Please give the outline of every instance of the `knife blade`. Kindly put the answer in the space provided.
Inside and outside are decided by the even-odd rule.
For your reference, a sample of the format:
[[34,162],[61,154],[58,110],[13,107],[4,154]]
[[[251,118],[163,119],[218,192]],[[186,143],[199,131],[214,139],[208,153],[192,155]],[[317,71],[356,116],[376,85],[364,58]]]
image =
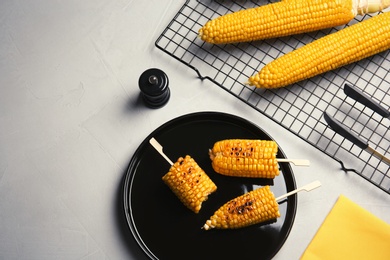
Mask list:
[[390,159],[373,148],[369,146],[369,143],[362,139],[345,126],[339,121],[330,116],[325,112],[324,113],[324,118],[325,120],[328,124],[334,131],[350,141],[362,149],[365,150],[384,162],[390,165]]
[[370,97],[358,88],[349,84],[346,83],[344,87],[344,93],[348,96],[360,103],[368,107],[385,118],[389,118],[390,116],[390,111],[385,108]]

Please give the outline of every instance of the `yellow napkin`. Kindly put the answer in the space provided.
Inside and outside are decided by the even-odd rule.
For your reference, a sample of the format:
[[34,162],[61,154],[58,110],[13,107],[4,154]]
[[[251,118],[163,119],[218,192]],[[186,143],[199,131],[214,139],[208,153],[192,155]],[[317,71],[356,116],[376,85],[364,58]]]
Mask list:
[[301,258],[302,260],[315,259],[374,259],[376,260],[383,259],[390,260],[390,225],[342,195],[341,195],[308,246]]

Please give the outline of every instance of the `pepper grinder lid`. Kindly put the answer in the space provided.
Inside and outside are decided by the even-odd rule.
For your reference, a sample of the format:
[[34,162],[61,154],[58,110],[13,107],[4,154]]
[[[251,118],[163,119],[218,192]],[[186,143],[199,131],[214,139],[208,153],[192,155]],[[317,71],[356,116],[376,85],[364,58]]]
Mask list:
[[150,107],[154,108],[158,108],[164,106],[168,101],[170,97],[169,80],[166,74],[162,70],[155,68],[151,68],[153,69],[149,69],[142,73],[139,79],[139,87],[141,91],[141,94],[146,104]]

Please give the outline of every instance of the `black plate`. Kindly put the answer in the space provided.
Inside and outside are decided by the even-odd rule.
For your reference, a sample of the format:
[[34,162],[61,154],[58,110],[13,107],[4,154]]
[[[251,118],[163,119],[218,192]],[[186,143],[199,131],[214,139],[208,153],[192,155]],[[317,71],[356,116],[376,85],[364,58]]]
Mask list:
[[[182,116],[166,123],[151,133],[141,144],[131,160],[124,182],[124,208],[128,224],[135,239],[144,252],[152,259],[270,259],[277,253],[287,238],[293,224],[296,212],[297,199],[296,194],[279,203],[281,216],[276,222],[266,225],[257,225],[235,230],[212,230],[206,231],[201,228],[207,219],[222,205],[230,199],[261,186],[269,184],[276,197],[296,188],[295,181],[290,165],[286,163],[280,163],[281,174],[273,180],[236,178],[219,175],[213,171],[208,154],[208,150],[216,141],[228,138],[273,140],[269,135],[257,126],[246,120],[229,114],[210,112],[202,112]],[[164,148],[165,153],[174,162],[179,156],[191,155],[215,183],[218,188],[216,192],[210,195],[208,200],[203,203],[200,213],[196,214],[184,207],[160,178],[169,170],[170,166],[149,143],[150,137],[154,137]],[[279,147],[278,158],[286,158],[283,152]]]

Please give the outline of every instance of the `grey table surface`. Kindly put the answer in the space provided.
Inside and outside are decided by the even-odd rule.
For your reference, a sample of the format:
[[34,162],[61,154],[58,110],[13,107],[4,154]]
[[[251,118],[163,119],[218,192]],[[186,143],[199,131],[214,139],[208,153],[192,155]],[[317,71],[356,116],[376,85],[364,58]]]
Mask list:
[[[122,181],[134,152],[148,134],[167,121],[185,114],[203,111],[214,111],[235,114],[260,126],[278,142],[288,157],[305,158],[311,160],[311,166],[306,168],[292,166],[298,186],[319,179],[323,187],[310,193],[299,194],[296,218],[289,237],[274,259],[299,259],[339,196],[343,194],[390,224],[390,196],[355,174],[342,172],[339,164],[258,112],[210,82],[199,80],[191,70],[154,47],[155,40],[182,5],[182,1],[165,0],[75,1],[26,1],[2,0],[0,4],[0,249],[0,259],[142,259],[146,258],[133,239],[124,217],[122,202]],[[151,67],[164,69],[170,80],[171,97],[167,105],[159,109],[146,108],[139,96],[138,79],[142,72]]]

